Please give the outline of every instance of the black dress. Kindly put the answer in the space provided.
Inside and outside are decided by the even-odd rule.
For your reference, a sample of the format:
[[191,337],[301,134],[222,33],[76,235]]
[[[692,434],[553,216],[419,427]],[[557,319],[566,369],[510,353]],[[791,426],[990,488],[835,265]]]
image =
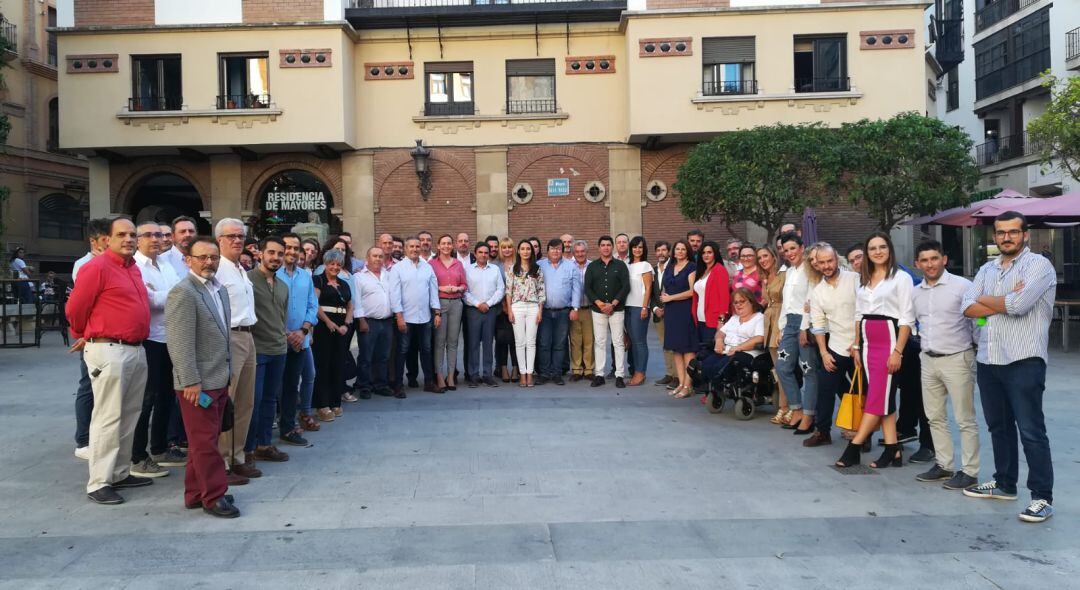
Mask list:
[[[700,349],[696,326],[692,314],[692,298],[664,303],[664,314],[665,332],[663,348],[678,353],[689,353],[696,352]],[[696,271],[694,262],[688,262],[679,273],[675,273],[676,263],[670,262],[665,270],[662,282],[663,293],[674,294],[682,293],[690,289],[689,275]]]
[[[348,349],[348,332],[345,336],[330,330],[322,321],[315,323],[312,348],[316,372],[315,376],[313,401],[316,408],[336,408],[341,406],[341,398],[344,388],[344,367]],[[319,292],[319,306],[344,310],[351,300],[351,291],[348,281],[338,278],[336,287],[329,284],[325,275],[315,275],[313,279],[314,286]],[[339,326],[347,326],[352,322],[343,311],[332,311],[324,309],[323,313],[333,322]]]

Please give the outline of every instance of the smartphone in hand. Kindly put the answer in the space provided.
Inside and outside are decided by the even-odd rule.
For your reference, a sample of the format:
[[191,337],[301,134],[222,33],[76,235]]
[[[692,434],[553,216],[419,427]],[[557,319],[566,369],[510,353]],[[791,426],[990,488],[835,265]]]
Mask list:
[[199,406],[205,409],[210,407],[213,402],[213,398],[205,392],[200,392],[197,402]]

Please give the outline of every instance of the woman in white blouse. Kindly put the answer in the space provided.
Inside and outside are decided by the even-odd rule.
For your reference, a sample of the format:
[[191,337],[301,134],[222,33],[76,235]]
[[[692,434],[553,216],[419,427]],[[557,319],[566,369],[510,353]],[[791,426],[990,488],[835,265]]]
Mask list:
[[702,362],[703,375],[710,380],[734,365],[751,366],[757,356],[764,354],[765,334],[764,316],[761,305],[754,294],[748,288],[740,287],[733,292],[732,299],[733,314],[729,320],[720,327],[715,336],[714,347],[715,356],[706,357]]
[[653,286],[653,267],[647,260],[648,246],[643,236],[635,236],[629,243],[630,258],[628,264],[630,279],[630,290],[626,300],[625,327],[630,336],[630,352],[633,366],[635,371],[628,385],[635,386],[641,385],[645,380],[649,353],[647,340],[650,311],[649,303]]
[[893,376],[900,370],[903,350],[915,324],[913,301],[913,282],[910,275],[898,268],[893,245],[888,233],[874,232],[865,243],[866,260],[862,265],[860,285],[856,295],[856,336],[850,352],[857,365],[862,365],[866,394],[864,413],[857,434],[850,442],[836,466],[843,467],[860,464],[860,447],[881,424],[886,445],[880,458],[869,466],[876,468],[902,465],[902,447],[897,442],[896,417],[896,395],[897,381]]

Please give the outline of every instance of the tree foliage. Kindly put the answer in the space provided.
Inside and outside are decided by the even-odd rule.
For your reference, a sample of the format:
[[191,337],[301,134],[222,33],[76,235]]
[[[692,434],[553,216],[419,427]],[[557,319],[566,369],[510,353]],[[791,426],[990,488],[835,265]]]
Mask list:
[[725,133],[695,146],[680,169],[673,188],[680,194],[680,210],[686,218],[706,221],[717,215],[729,224],[748,221],[765,228],[771,238],[790,214],[818,204],[827,199],[839,182],[840,152],[834,148],[833,137],[837,132],[820,124],[804,125],[789,125],[779,124]]
[[1051,89],[1051,100],[1044,113],[1029,122],[1027,128],[1030,143],[1041,157],[1041,163],[1048,165],[1058,165],[1074,179],[1080,179],[1080,77],[1073,76],[1061,79],[1045,73],[1043,84]]

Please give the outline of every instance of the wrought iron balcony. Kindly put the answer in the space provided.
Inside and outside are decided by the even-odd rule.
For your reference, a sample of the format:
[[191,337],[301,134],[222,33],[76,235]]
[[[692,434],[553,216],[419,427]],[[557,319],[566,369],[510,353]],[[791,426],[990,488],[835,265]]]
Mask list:
[[217,109],[252,109],[269,108],[271,102],[271,98],[269,94],[230,94],[217,96]]
[[554,98],[549,99],[537,99],[507,100],[506,109],[507,114],[557,113],[557,104]]
[[1067,33],[1067,42],[1066,59],[1069,60],[1080,58],[1080,27],[1072,30]]
[[475,103],[470,101],[468,102],[447,102],[439,103],[427,102],[425,105],[425,116],[450,116],[475,115]]
[[1050,49],[1048,46],[1039,51],[1006,65],[999,69],[988,72],[976,78],[976,100],[981,100],[988,97],[1038,77],[1042,72],[1050,68]]
[[626,0],[352,0],[351,6],[346,11],[346,18],[355,29],[369,29],[441,26],[470,26],[551,23],[594,22],[617,22],[626,6]]
[[9,51],[18,54],[18,44],[17,25],[3,17],[0,21],[0,36],[3,42],[5,51]]
[[985,29],[1015,13],[1039,2],[1041,0],[995,0],[975,12],[975,31],[979,32]]
[[800,93],[825,92],[833,92],[850,91],[850,77],[828,77],[824,78],[795,78],[795,92]]
[[165,96],[156,96],[136,97],[130,98],[128,107],[130,111],[176,111],[182,109],[183,99],[180,95],[167,95]]
[[707,96],[744,95],[757,93],[757,80],[734,80],[736,81],[703,82],[702,89],[702,95]]
[[981,167],[986,167],[1033,154],[1038,150],[1038,146],[1028,140],[1026,132],[1003,137],[991,139],[975,147],[976,164]]

